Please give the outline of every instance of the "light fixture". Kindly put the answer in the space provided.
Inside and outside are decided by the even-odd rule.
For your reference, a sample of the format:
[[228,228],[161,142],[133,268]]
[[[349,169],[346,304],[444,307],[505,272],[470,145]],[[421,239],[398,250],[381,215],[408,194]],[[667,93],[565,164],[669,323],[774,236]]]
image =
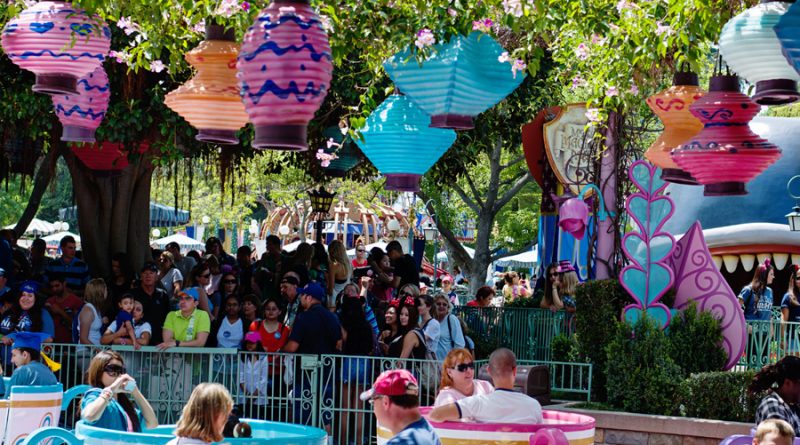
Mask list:
[[388,221],[387,225],[387,229],[390,231],[394,232],[396,231],[400,231],[401,229],[400,223],[395,219],[393,218]]
[[[790,231],[800,231],[800,205],[796,204],[790,213],[786,215],[787,220],[789,225]],[[800,177],[800,175],[796,175],[791,178],[787,183],[787,191],[789,195],[797,201],[800,197],[791,193],[791,186],[792,182]]]
[[209,224],[210,222],[210,218],[207,216],[203,216],[201,219],[202,223],[205,225]]
[[278,233],[283,236],[285,236],[289,234],[290,233],[290,229],[289,227],[285,225],[281,225],[278,230]]
[[158,238],[161,236],[161,232],[160,229],[156,228],[152,230],[152,234],[154,238]]
[[317,218],[316,225],[316,242],[322,244],[322,232],[324,219],[328,212],[331,206],[336,193],[334,192],[327,192],[322,185],[316,190],[307,191],[311,201],[312,209]]
[[433,241],[437,239],[438,234],[438,230],[435,223],[433,221],[429,220],[425,225],[423,229],[425,239],[428,241]]

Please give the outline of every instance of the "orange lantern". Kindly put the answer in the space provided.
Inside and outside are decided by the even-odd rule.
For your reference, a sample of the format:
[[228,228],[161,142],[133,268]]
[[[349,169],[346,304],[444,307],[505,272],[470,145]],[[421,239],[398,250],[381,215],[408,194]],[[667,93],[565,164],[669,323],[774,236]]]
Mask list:
[[687,72],[676,72],[673,79],[673,86],[657,94],[650,97],[646,100],[648,105],[664,124],[664,131],[645,153],[645,157],[653,164],[661,168],[663,180],[679,184],[698,185],[697,181],[688,173],[680,168],[672,159],[670,153],[673,149],[677,148],[701,131],[705,125],[690,113],[689,106],[706,93],[698,87],[698,77],[695,73]]
[[199,130],[196,140],[220,144],[238,144],[236,132],[249,122],[241,97],[236,74],[236,63],[239,46],[235,42],[233,30],[226,30],[220,25],[206,25],[206,39],[197,47],[185,55],[187,62],[197,69],[197,74],[183,85],[168,94],[165,99],[165,104]]

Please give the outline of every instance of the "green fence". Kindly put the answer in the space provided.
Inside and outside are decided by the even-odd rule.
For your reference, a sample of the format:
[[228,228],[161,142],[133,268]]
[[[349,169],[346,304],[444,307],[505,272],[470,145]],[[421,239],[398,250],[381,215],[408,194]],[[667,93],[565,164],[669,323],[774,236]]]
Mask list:
[[747,327],[748,333],[745,351],[738,364],[738,369],[759,369],[767,364],[774,363],[786,355],[800,355],[800,323],[792,322],[784,322],[774,319],[769,321],[747,321]]
[[494,307],[476,308],[466,306],[454,308],[454,313],[464,320],[468,328],[469,333],[475,341],[488,344],[490,350],[499,347],[507,347],[513,351],[519,360],[530,360],[549,361],[551,357],[551,343],[553,338],[560,334],[569,334],[573,331],[572,318],[564,311],[553,312],[547,309],[523,308],[498,308]]
[[[324,427],[328,425],[335,443],[372,443],[376,434],[374,417],[370,405],[358,400],[358,395],[370,386],[375,377],[384,370],[401,367],[411,370],[418,378],[421,388],[420,401],[422,405],[432,405],[439,390],[441,364],[434,361],[334,355],[317,356],[286,354],[250,353],[233,349],[215,348],[171,348],[162,352],[154,347],[143,347],[137,352],[130,346],[113,346],[120,353],[130,374],[137,380],[137,385],[156,411],[160,424],[175,423],[193,388],[201,382],[219,382],[229,389],[241,416]],[[45,346],[44,352],[63,365],[57,375],[66,389],[84,382],[84,371],[98,349],[74,345],[51,344]],[[591,388],[592,364],[533,361],[520,360],[520,364],[546,364],[550,366],[552,391],[588,395]]]

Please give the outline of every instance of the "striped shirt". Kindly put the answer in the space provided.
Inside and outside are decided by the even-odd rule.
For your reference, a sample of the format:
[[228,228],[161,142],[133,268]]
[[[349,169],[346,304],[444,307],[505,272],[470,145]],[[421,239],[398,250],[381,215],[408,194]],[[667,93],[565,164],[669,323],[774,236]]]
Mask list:
[[81,292],[83,291],[90,278],[88,266],[85,262],[77,258],[73,258],[69,263],[65,263],[61,256],[51,261],[47,267],[46,272],[48,277],[54,274],[59,274],[63,276],[69,288],[74,291]]

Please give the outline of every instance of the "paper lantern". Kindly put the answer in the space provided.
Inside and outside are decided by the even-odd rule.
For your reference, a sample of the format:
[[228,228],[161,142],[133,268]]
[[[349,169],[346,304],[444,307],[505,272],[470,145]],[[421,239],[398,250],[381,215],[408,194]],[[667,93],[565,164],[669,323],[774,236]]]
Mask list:
[[197,70],[196,75],[177,89],[169,93],[165,98],[165,104],[185,119],[199,131],[195,139],[205,142],[220,144],[238,144],[237,131],[248,123],[248,117],[242,102],[236,75],[235,64],[239,49],[232,29],[226,32],[222,26],[214,25],[206,25],[206,39],[185,55],[186,61]]
[[706,93],[698,87],[698,79],[696,73],[684,72],[676,72],[673,79],[673,86],[647,99],[646,103],[661,120],[664,126],[663,132],[644,154],[651,163],[662,169],[661,178],[666,181],[682,184],[697,185],[697,181],[686,172],[680,169],[671,157],[670,152],[698,133],[703,129],[703,123],[689,112],[690,105]]
[[91,144],[77,144],[72,146],[71,149],[77,158],[88,168],[93,171],[109,173],[118,172],[124,169],[129,165],[127,156],[123,149],[124,147],[121,143],[109,142]]
[[35,74],[37,79],[32,91],[48,94],[78,94],[76,87],[78,79],[92,72],[102,64],[110,48],[111,33],[109,28],[102,21],[99,16],[90,17],[85,11],[74,8],[70,3],[45,1],[32,6],[7,23],[0,38],[0,42],[5,52],[16,65]]
[[690,106],[690,111],[704,123],[703,130],[681,147],[672,151],[672,158],[680,167],[690,173],[699,183],[704,185],[705,196],[736,195],[746,194],[745,184],[766,169],[780,157],[780,150],[773,144],[754,133],[748,125],[750,121],[759,111],[761,107],[739,91],[739,76],[725,76],[719,75],[711,77],[709,92]]
[[434,45],[430,56],[420,65],[411,49],[404,50],[389,58],[383,65],[387,73],[397,86],[418,106],[431,117],[431,126],[435,128],[469,129],[474,127],[473,117],[493,106],[516,89],[525,77],[525,73],[512,73],[510,64],[498,61],[498,57],[506,50],[490,36],[476,31],[467,36],[456,35],[446,44]]
[[724,25],[719,40],[720,53],[729,67],[742,77],[757,86],[753,98],[756,103],[763,105],[779,105],[795,102],[800,96],[797,91],[797,82],[800,77],[793,67],[783,55],[781,44],[773,28],[790,7],[790,2],[770,1],[761,3],[746,10],[733,18]]
[[326,148],[323,150],[328,153],[336,153],[337,159],[332,160],[328,166],[324,167],[326,175],[330,177],[343,177],[353,168],[360,163],[362,158],[350,136],[344,136],[338,126],[333,126],[323,130],[323,135],[327,140],[331,140],[340,146],[336,147]]
[[585,234],[585,230],[588,223],[589,209],[585,202],[579,198],[570,198],[563,203],[559,209],[559,225],[561,229],[571,234],[578,240],[582,240]]
[[63,127],[61,140],[77,142],[95,142],[95,131],[101,123],[108,108],[110,93],[109,81],[105,69],[101,66],[91,73],[81,78],[77,84],[79,95],[53,95],[52,99],[56,114]]
[[261,12],[255,22],[246,32],[237,64],[245,108],[255,128],[253,147],[300,151],[307,150],[307,126],[326,96],[332,76],[331,51],[326,34],[316,13],[310,8],[308,0],[287,0],[274,2]]
[[419,181],[422,175],[443,155],[456,139],[455,130],[428,128],[432,119],[404,95],[391,95],[368,117],[364,126],[360,131],[363,139],[355,141],[366,156],[386,178],[385,188],[389,190],[408,191],[414,192],[419,191]]

